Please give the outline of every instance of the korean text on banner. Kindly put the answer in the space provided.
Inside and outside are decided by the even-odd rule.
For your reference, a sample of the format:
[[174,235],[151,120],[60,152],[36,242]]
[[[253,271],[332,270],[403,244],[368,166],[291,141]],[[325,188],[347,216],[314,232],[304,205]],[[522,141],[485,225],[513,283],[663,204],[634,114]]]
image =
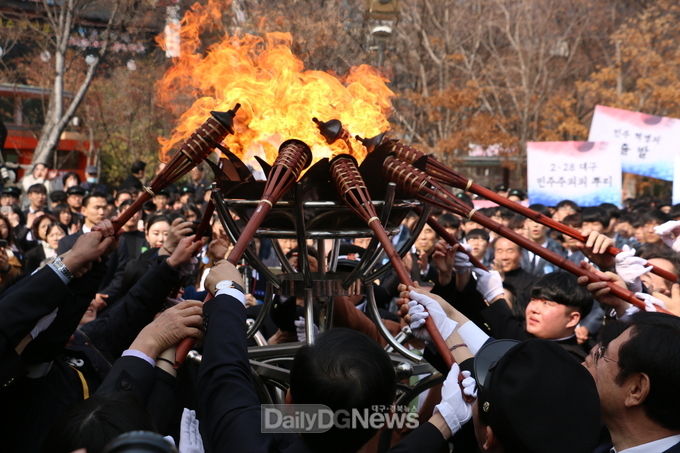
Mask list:
[[673,180],[673,158],[675,153],[679,152],[680,134],[680,119],[649,115],[642,113],[597,105],[595,109],[589,135],[589,141],[608,141],[616,144],[622,158],[622,168],[625,172],[667,180]]
[[605,142],[528,142],[527,147],[527,169],[528,193],[530,202],[553,206],[563,199],[570,199],[582,206],[593,206],[605,202],[621,205],[621,156],[616,145]]

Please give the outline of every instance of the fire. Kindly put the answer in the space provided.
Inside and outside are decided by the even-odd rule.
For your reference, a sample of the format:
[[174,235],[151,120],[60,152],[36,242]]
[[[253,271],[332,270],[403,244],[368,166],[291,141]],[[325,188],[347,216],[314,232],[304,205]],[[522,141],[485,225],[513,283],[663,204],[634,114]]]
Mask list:
[[313,151],[314,161],[340,153],[351,152],[360,162],[367,152],[361,143],[351,138],[352,150],[348,150],[344,142],[338,141],[330,146],[326,144],[312,118],[323,120],[339,119],[352,136],[372,137],[389,129],[388,116],[391,110],[391,97],[395,95],[387,86],[388,81],[375,69],[367,65],[353,66],[345,76],[339,77],[327,72],[305,69],[303,62],[291,52],[292,36],[287,33],[269,33],[262,37],[250,35],[228,37],[208,48],[203,56],[200,52],[199,34],[218,18],[224,6],[215,0],[209,0],[206,6],[195,4],[182,20],[180,33],[182,45],[180,55],[158,84],[158,94],[161,104],[171,109],[181,100],[194,99],[192,106],[180,116],[178,123],[169,138],[159,138],[162,159],[191,134],[208,117],[211,110],[226,111],[239,102],[242,106],[236,117],[235,134],[227,137],[224,144],[247,163],[256,154],[271,163],[275,159],[280,143],[290,138],[297,138],[307,143]]

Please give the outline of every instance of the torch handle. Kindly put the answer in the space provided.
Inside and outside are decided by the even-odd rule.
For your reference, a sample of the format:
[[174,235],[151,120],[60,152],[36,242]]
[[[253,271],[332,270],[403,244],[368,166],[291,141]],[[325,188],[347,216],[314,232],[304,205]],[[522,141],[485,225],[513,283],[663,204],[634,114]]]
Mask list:
[[142,192],[138,195],[137,199],[115,218],[112,221],[114,232],[114,234],[118,232],[127,221],[129,221],[131,217],[135,215],[135,213],[141,209],[145,203],[151,199],[151,196],[146,192]]
[[264,220],[272,207],[270,200],[261,200],[246,226],[242,232],[233,248],[227,257],[227,261],[234,265],[235,265],[239,262],[248,246],[252,240],[257,230]]
[[[583,243],[587,242],[587,238],[577,230],[529,208],[501,196],[485,187],[475,183],[471,183],[468,190],[471,192],[486,198],[523,215],[530,219],[554,229],[575,239]],[[652,272],[667,280],[674,282],[678,282],[678,277],[673,273],[660,268],[656,266],[653,266]],[[605,251],[614,256],[622,251],[618,248],[611,246]]]
[[[271,208],[269,204],[265,202],[261,202],[246,226],[236,243],[234,247],[227,257],[227,261],[234,265],[238,263],[253,237],[257,229],[261,224]],[[195,344],[195,338],[187,337],[179,344],[176,351],[175,368],[179,368],[184,362],[188,353]],[[204,303],[213,298],[212,294],[209,293],[204,300]],[[207,212],[210,205],[208,205],[205,210]]]
[[195,233],[195,237],[194,241],[200,241],[203,235],[208,229],[210,226],[210,222],[215,209],[215,206],[211,198],[207,203],[205,208],[200,222],[196,228]]
[[[175,357],[175,361],[174,368],[177,369],[183,364],[186,359],[188,353],[194,346],[196,342],[196,339],[192,337],[186,337],[179,343],[176,349]],[[213,295],[209,292],[204,299],[204,303],[212,299]]]
[[[413,282],[410,277],[399,255],[395,249],[391,241],[377,219],[368,224],[381,244],[391,263],[401,283],[408,286],[413,286]],[[425,327],[432,340],[433,344],[449,369],[454,362],[450,351],[447,346],[445,341],[437,329],[432,318],[428,316],[425,321]]]

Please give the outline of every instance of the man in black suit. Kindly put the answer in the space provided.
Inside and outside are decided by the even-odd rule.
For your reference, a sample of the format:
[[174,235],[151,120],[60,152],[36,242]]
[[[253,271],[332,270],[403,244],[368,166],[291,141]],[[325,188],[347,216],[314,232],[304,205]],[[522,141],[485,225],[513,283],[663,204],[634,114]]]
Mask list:
[[624,331],[610,341],[604,341],[592,349],[584,364],[595,380],[601,403],[603,419],[611,435],[614,451],[621,453],[676,453],[680,452],[680,393],[677,386],[680,381],[680,362],[677,355],[680,348],[680,317],[661,313],[639,312],[620,328]]
[[136,191],[141,191],[143,188],[143,180],[146,166],[145,162],[138,160],[133,163],[130,168],[130,174],[124,181],[121,186],[121,188],[128,189],[132,189]]
[[[204,304],[203,314],[205,331],[203,356],[199,373],[199,418],[206,450],[215,452],[228,451],[249,452],[276,451],[299,452],[344,452],[357,451],[376,431],[372,429],[346,429],[332,428],[324,433],[295,435],[291,433],[261,433],[262,420],[260,401],[253,385],[247,349],[245,300],[241,275],[233,265],[225,261],[212,268],[205,285],[215,297]],[[395,395],[395,373],[388,355],[373,341],[363,334],[347,329],[337,328],[320,335],[314,345],[304,346],[298,351],[291,367],[289,392],[286,397],[286,402],[300,404],[323,404],[334,410],[369,409],[373,406],[389,407]]]
[[95,225],[104,219],[107,203],[105,195],[97,193],[86,195],[82,200],[82,205],[81,212],[84,218],[84,223],[80,230],[61,239],[56,253],[60,254],[64,253],[70,249],[78,238],[84,233],[90,232]]

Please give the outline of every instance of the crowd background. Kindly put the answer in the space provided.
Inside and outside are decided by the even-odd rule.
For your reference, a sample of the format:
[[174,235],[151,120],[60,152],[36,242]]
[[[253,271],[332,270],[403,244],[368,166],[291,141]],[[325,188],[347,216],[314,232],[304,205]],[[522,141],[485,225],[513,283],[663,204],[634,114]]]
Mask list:
[[[104,445],[119,433],[142,429],[180,438],[180,451],[220,451],[233,441],[245,450],[275,441],[256,430],[257,441],[242,433],[259,427],[234,428],[251,416],[259,418],[259,409],[233,419],[236,407],[259,407],[258,395],[234,391],[236,376],[213,371],[239,357],[248,371],[245,336],[236,326],[260,312],[266,284],[247,264],[231,269],[224,261],[231,247],[224,228],[215,217],[204,239],[194,234],[212,190],[204,168],[198,166],[182,181],[163,189],[124,225],[116,241],[112,237],[110,220],[132,203],[149,178],[144,161],[136,161],[119,188],[100,183],[97,168],[88,167],[86,182],[72,172],[57,177],[42,163],[15,185],[5,185],[0,195],[0,306],[4,314],[1,397],[7,413],[21,414],[2,426],[8,451],[71,451],[86,444],[90,452],[103,451]],[[494,339],[549,340],[553,347],[529,346],[527,354],[549,361],[592,364],[605,353],[600,349],[617,338],[612,332],[615,320],[634,319],[635,308],[611,295],[602,283],[592,283],[561,271],[555,265],[474,222],[451,213],[438,212],[437,219],[461,244],[454,247],[441,240],[427,224],[421,231],[403,260],[418,289],[403,287],[392,271],[377,283],[376,292],[380,317],[394,336],[407,324],[416,334],[407,344],[447,375],[422,328],[426,308],[456,355],[468,350],[459,363],[479,353]],[[529,205],[535,210],[579,230],[588,240],[583,244],[504,208],[485,208],[480,211],[537,244],[642,295],[649,312],[660,306],[680,316],[680,287],[649,272],[650,263],[680,276],[679,242],[680,207],[651,197],[625,201],[623,209],[610,204],[582,207],[566,199],[555,206]],[[317,338],[334,353],[308,356],[307,365],[334,359],[351,369],[362,355],[377,345],[377,358],[387,343],[367,314],[366,299],[362,295],[334,297],[334,328]],[[468,408],[447,378],[444,387],[436,386],[415,403],[423,423],[428,417],[438,431],[417,430],[394,448],[398,451],[418,451],[421,436],[445,446],[453,434],[454,451],[479,451],[469,427]],[[259,332],[266,345],[306,340],[302,299],[277,297]],[[175,346],[185,337],[204,338],[202,365],[190,362],[178,370],[173,369]],[[358,238],[341,244],[338,271],[350,270],[360,262],[369,238]],[[582,433],[589,447],[616,445],[617,439],[594,421],[581,429],[597,431],[596,435]],[[397,247],[413,238],[416,213],[407,214],[392,240]],[[268,239],[253,241],[260,258],[274,268],[281,266]],[[244,313],[221,312],[226,302],[200,303],[208,293],[243,303]],[[593,392],[592,381],[567,366],[563,374],[583,383],[578,399]],[[357,450],[373,434],[356,431],[338,451]],[[361,394],[370,401],[389,402],[390,395],[375,377],[375,389]],[[292,265],[298,266],[298,243],[281,239],[279,244]],[[527,203],[523,191],[498,185],[494,191],[515,201]],[[309,451],[329,451],[329,437],[319,446],[307,438],[304,442]],[[374,437],[362,451],[377,451],[390,445]],[[324,258],[308,243],[311,271]],[[567,393],[548,385],[548,396],[561,395],[554,404],[564,404]],[[220,329],[230,335],[210,334],[208,310]],[[374,371],[392,387],[395,376],[383,368]],[[462,247],[491,270],[475,269]],[[302,392],[293,390],[301,375],[292,372],[291,392],[298,401]],[[615,257],[603,253],[612,244],[624,251]],[[338,349],[339,343],[358,341],[356,350]],[[462,191],[456,196],[471,207],[475,201]],[[187,438],[199,439],[200,450],[189,449]],[[487,383],[473,381],[463,389],[468,392]],[[583,420],[599,419],[597,408],[583,416]],[[344,327],[364,334],[361,339],[346,335]],[[252,386],[247,376],[238,385]],[[598,405],[591,399],[583,403],[591,408]]]

